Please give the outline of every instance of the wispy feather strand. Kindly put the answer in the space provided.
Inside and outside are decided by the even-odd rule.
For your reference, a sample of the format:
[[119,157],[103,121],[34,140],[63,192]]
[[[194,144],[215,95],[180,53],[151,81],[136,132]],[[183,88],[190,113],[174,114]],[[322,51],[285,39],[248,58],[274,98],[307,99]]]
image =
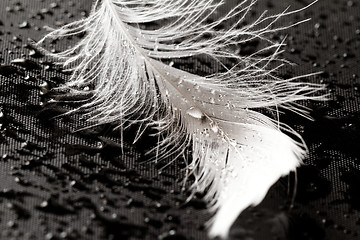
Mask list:
[[[214,215],[208,224],[210,237],[227,237],[230,227],[240,213],[249,206],[260,203],[272,184],[298,166],[306,153],[306,148],[299,135],[288,127],[253,110],[263,108],[275,111],[280,107],[307,116],[307,109],[296,102],[300,100],[320,99],[313,95],[323,86],[299,82],[297,77],[290,79],[280,79],[274,74],[285,61],[279,57],[283,43],[276,43],[269,39],[268,35],[292,26],[276,27],[278,18],[304,10],[287,11],[274,15],[262,14],[250,24],[244,24],[256,0],[243,0],[224,16],[214,21],[210,20],[225,1],[205,0],[104,0],[95,2],[89,17],[69,24],[48,34],[38,42],[38,47],[47,39],[56,39],[85,33],[84,37],[74,46],[59,53],[46,53],[74,72],[71,78],[62,88],[70,89],[72,94],[92,93],[92,97],[81,107],[90,121],[100,124],[118,122],[120,130],[136,123],[138,127],[135,142],[148,127],[158,130],[159,140],[156,148],[158,160],[175,154],[181,155],[189,146],[192,150],[192,160],[188,164],[186,173],[194,175],[193,192],[206,192],[204,198]],[[204,77],[177,69],[160,61],[193,56],[205,56],[226,70]],[[245,44],[257,39],[268,45],[249,56],[242,56],[232,50],[234,46]],[[151,24],[161,22],[163,26],[150,29],[142,27],[147,23]],[[226,28],[219,28],[231,21],[235,23]],[[229,59],[236,64],[227,68]],[[271,51],[269,56],[258,55]],[[298,141],[287,136],[292,134]],[[89,91],[87,86],[96,86]]]

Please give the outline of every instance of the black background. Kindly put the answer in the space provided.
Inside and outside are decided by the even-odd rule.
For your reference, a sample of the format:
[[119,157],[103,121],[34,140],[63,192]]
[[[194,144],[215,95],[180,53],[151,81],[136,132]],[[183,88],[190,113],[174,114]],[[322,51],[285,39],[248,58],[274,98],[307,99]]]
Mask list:
[[[151,146],[150,139],[143,138],[137,145],[126,144],[122,153],[119,133],[113,130],[113,126],[103,126],[81,131],[73,131],[88,124],[77,115],[54,118],[72,108],[75,104],[60,104],[52,102],[49,90],[65,81],[70,76],[33,49],[28,45],[28,38],[39,40],[45,33],[44,26],[56,27],[88,15],[92,1],[0,0],[0,7],[0,177],[0,239],[207,239],[204,223],[210,217],[200,196],[186,203],[188,193],[182,190],[183,164],[179,159],[159,175],[157,170],[162,164],[146,163],[145,149]],[[282,20],[284,24],[308,18],[312,19],[298,26],[272,35],[273,39],[282,39],[287,36],[284,57],[295,64],[282,69],[278,74],[284,78],[314,72],[323,72],[305,81],[328,84],[329,102],[306,103],[313,111],[314,122],[289,114],[282,115],[281,120],[293,126],[302,134],[311,152],[298,172],[298,187],[294,205],[290,208],[294,182],[294,175],[281,179],[275,184],[262,204],[243,213],[230,231],[230,239],[358,239],[360,228],[360,196],[359,192],[360,178],[359,154],[360,150],[360,56],[360,5],[359,1],[334,0],[330,1],[320,0],[304,12],[287,17]],[[279,12],[289,5],[294,9],[306,6],[310,1],[301,0],[271,1],[261,1],[254,10],[255,15],[268,8],[272,12]],[[58,52],[77,40],[77,38],[56,42],[48,47]]]

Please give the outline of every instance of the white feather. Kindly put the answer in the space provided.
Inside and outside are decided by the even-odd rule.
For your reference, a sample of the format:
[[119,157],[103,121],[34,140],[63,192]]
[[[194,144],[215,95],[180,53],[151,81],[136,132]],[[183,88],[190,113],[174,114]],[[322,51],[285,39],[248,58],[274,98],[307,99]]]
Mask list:
[[[287,27],[273,27],[279,18],[295,12],[285,12],[269,16],[264,13],[250,24],[242,24],[256,1],[244,0],[224,16],[215,21],[209,21],[223,1],[207,0],[186,1],[182,0],[105,0],[95,2],[89,17],[69,24],[48,34],[37,45],[50,38],[60,38],[87,33],[76,45],[60,53],[46,53],[74,72],[69,82],[63,87],[71,90],[73,94],[80,94],[85,86],[94,86],[92,98],[80,108],[87,111],[87,118],[97,124],[118,122],[120,130],[136,123],[140,127],[134,141],[140,137],[146,128],[151,127],[158,130],[159,140],[156,149],[158,158],[164,158],[174,154],[181,155],[189,145],[192,149],[192,161],[187,165],[188,171],[195,176],[193,191],[206,191],[205,199],[215,215],[209,222],[209,235],[226,238],[232,224],[240,213],[249,206],[260,203],[272,184],[298,166],[306,153],[306,148],[301,139],[293,130],[253,110],[263,108],[276,111],[280,107],[305,115],[308,110],[294,101],[319,98],[312,95],[323,86],[298,82],[298,77],[284,80],[277,78],[274,74],[283,61],[279,57],[283,43],[274,43],[266,36]],[[231,68],[204,78],[162,63],[160,59],[171,59],[205,55],[224,68],[229,59],[237,63]],[[232,51],[231,47],[247,43],[255,39],[268,43],[266,47],[249,56],[241,56]],[[143,24],[160,22],[162,26],[144,30]],[[232,20],[235,24],[218,31],[219,26]],[[259,53],[270,50],[274,52],[268,57],[258,57]],[[280,130],[287,131],[301,141],[295,141]],[[269,67],[280,62],[276,67]]]

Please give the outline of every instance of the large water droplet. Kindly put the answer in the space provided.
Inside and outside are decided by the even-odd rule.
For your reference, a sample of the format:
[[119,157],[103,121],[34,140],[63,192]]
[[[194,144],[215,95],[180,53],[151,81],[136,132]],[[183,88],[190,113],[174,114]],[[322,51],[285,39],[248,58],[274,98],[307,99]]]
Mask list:
[[201,119],[205,116],[204,115],[201,110],[195,107],[190,107],[192,108],[188,109],[186,113],[191,116],[197,119]]

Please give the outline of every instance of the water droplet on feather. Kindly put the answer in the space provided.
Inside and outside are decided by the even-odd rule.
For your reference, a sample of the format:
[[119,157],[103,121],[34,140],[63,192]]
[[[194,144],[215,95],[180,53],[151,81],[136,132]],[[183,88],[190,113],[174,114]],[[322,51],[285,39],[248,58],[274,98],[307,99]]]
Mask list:
[[204,118],[204,115],[201,110],[195,107],[190,107],[192,108],[188,109],[186,113],[191,116],[197,119],[201,119]]
[[218,124],[212,123],[211,125],[210,123],[211,129],[214,133],[218,133],[219,129],[217,125]]

